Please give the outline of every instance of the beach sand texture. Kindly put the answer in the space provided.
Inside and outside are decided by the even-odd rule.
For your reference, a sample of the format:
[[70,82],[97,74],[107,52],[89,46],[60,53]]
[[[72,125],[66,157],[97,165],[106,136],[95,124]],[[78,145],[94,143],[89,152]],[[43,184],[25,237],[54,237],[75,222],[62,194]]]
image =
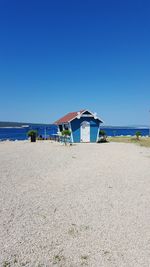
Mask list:
[[117,143],[99,144],[78,144],[70,147],[48,141],[40,141],[34,144],[27,141],[21,142],[0,142],[0,267],[19,267],[23,266],[34,267],[48,267],[52,266],[73,267],[87,266],[94,267],[150,267],[150,149],[130,144]]

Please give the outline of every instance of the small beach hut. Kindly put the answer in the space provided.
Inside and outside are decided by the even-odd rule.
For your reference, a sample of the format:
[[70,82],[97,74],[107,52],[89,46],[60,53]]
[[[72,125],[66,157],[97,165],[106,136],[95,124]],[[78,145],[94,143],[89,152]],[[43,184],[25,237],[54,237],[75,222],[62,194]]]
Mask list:
[[100,124],[103,122],[99,117],[98,118],[96,113],[93,113],[88,110],[84,109],[86,110],[82,110],[75,112],[71,112],[67,114],[55,122],[55,123],[58,127],[60,132],[66,129],[71,131],[71,141],[75,143],[84,142],[86,143],[91,142],[97,142],[99,136]]

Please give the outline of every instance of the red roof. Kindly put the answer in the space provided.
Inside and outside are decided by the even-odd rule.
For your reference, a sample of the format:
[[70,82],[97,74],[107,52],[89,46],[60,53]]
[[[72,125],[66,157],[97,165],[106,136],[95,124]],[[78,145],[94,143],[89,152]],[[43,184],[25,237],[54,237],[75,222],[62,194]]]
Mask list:
[[58,124],[67,123],[71,121],[73,119],[77,117],[78,113],[79,112],[81,113],[85,111],[86,110],[79,110],[81,111],[72,112],[69,113],[64,116],[58,120],[54,122],[54,124]]

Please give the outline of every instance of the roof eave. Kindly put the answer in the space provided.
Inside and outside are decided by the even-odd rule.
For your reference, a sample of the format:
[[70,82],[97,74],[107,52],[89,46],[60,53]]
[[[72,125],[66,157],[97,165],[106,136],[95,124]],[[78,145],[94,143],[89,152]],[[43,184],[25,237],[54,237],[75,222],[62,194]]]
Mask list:
[[[59,125],[67,123],[69,123],[78,117],[76,116],[78,115],[75,116],[71,119],[65,122],[60,122],[59,124],[59,120],[57,123],[57,121],[53,124]],[[84,110],[80,113],[81,115],[85,112],[88,112],[92,114],[94,118],[94,116],[93,112],[89,111],[91,110],[86,109]],[[104,123],[103,119],[102,121],[98,116],[97,119],[101,122],[99,123]]]
[[[77,118],[77,114],[75,117],[68,121],[69,123],[73,120]],[[86,111],[88,110],[84,110],[79,114],[82,114]]]
[[[91,110],[86,109],[82,111],[81,114],[81,116],[84,112],[88,112],[92,114],[94,118],[94,116],[93,112],[89,111]],[[101,120],[98,116],[97,119],[101,122],[99,123],[104,123],[103,120]],[[73,118],[69,121],[68,120],[69,123],[76,118],[78,117],[76,116]]]

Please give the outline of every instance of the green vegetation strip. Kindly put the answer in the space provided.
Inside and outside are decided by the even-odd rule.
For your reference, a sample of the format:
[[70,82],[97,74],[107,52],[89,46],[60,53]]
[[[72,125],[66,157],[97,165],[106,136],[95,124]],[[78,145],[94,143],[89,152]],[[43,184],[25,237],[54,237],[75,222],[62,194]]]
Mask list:
[[128,137],[125,136],[121,137],[109,137],[106,139],[110,142],[115,142],[128,143],[132,143],[137,144],[141,146],[148,147],[150,147],[150,137],[140,137],[139,140],[135,137]]

